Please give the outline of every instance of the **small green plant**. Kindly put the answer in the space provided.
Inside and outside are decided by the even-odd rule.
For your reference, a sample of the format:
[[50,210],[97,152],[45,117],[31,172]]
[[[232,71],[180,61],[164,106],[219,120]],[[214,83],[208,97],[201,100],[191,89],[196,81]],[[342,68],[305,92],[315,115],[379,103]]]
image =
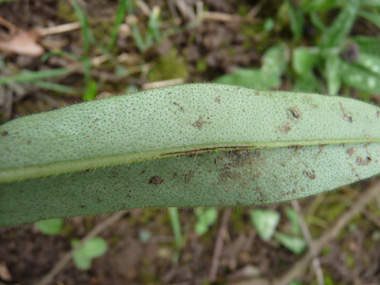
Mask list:
[[[104,255],[107,250],[107,243],[103,238],[99,237],[93,237],[83,245],[80,249],[76,250],[73,256],[73,260],[76,267],[81,270],[87,270],[91,267],[91,263],[93,259]],[[81,241],[78,240],[72,240],[71,244],[73,248]]]
[[43,233],[47,235],[55,235],[61,233],[63,224],[63,220],[61,219],[52,219],[48,220],[45,220],[37,222],[36,223],[37,228]]
[[260,91],[241,87],[213,84],[187,84],[156,89],[84,103],[53,111],[16,119],[0,126],[0,226],[8,226],[48,219],[102,213],[142,207],[210,207],[256,205],[278,203],[321,193],[379,174],[380,147],[379,126],[380,109],[373,105],[343,97],[291,92]]
[[[375,1],[361,1],[357,0],[343,1],[301,1],[300,7],[295,7],[292,1],[288,0],[283,3],[288,11],[291,30],[293,34],[293,43],[289,45],[279,44],[267,50],[263,58],[263,65],[261,69],[245,68],[238,68],[231,74],[220,77],[215,82],[254,88],[276,88],[280,86],[282,76],[290,71],[293,71],[293,79],[288,78],[295,83],[292,90],[306,92],[321,92],[336,96],[343,86],[352,87],[367,93],[380,93],[380,42],[379,38],[371,36],[350,36],[352,28],[358,17],[363,18],[374,25],[380,28],[379,3]],[[303,36],[306,20],[310,21],[317,31],[315,46],[305,46],[300,44],[300,40]],[[326,26],[321,16],[333,8],[342,10],[330,26]],[[274,62],[273,66],[265,61]],[[288,64],[291,58],[291,65]]]
[[287,215],[290,222],[292,226],[292,235],[285,234],[275,230],[280,220],[280,215],[277,211],[271,210],[251,210],[250,214],[252,222],[257,232],[261,239],[268,242],[274,237],[279,243],[288,249],[295,254],[299,255],[303,253],[307,247],[307,245],[303,238],[299,237],[299,223],[297,213],[291,209],[287,207]]
[[[103,238],[99,237],[94,237],[89,240],[82,246],[75,251],[73,255],[73,261],[76,267],[81,270],[88,270],[91,266],[92,259],[102,256],[106,252],[107,248],[107,242]],[[50,219],[36,222],[36,227],[43,233],[47,235],[57,235],[62,232],[63,224],[63,219]],[[72,247],[75,248],[79,244],[80,240],[76,239],[72,239],[71,242]]]
[[198,219],[195,225],[195,232],[200,236],[205,234],[208,230],[211,225],[214,224],[218,217],[218,213],[217,209],[213,208],[205,208],[207,209],[201,208],[196,208],[195,211],[196,215]]

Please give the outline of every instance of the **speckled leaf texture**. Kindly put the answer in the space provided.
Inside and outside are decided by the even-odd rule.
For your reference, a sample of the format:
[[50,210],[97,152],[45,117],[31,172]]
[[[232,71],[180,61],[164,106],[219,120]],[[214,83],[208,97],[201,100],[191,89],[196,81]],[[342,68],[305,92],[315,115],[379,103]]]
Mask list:
[[287,92],[261,91],[218,84],[187,84],[157,89],[84,103],[52,111],[16,119],[0,126],[0,226],[11,226],[46,219],[96,214],[143,207],[245,206],[278,203],[322,193],[379,174],[380,146],[380,110],[376,106],[344,97]]

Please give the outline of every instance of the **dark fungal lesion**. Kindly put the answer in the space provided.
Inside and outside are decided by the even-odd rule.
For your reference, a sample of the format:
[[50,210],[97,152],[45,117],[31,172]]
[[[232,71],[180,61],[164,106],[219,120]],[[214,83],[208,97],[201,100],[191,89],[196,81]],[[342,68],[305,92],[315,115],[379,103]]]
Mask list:
[[[168,152],[160,154],[162,156],[168,156],[179,155],[177,156],[185,155],[192,156],[203,153],[207,153],[215,151],[235,151],[244,150],[249,151],[247,146],[217,146],[219,147],[200,148],[196,149],[179,151],[173,152]],[[250,148],[254,148],[253,144],[252,146],[249,147]]]
[[297,107],[295,106],[288,108],[288,117],[291,119],[297,119],[301,118],[301,113]]
[[339,101],[339,105],[342,112],[343,119],[348,122],[352,123],[353,121],[353,120],[352,116],[349,116],[345,110],[342,103],[340,102]]
[[356,159],[356,164],[362,166],[366,166],[368,165],[372,162],[372,158],[368,156],[366,158],[360,157],[362,156],[357,156]]
[[163,183],[164,181],[164,179],[158,176],[154,176],[150,178],[149,183],[150,184],[158,185]]

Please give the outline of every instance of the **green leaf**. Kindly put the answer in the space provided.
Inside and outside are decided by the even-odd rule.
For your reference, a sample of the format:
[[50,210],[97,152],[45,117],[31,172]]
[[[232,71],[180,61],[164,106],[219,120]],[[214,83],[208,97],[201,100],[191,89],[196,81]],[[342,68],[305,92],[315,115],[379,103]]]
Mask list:
[[379,28],[380,28],[380,14],[379,12],[375,13],[376,12],[369,12],[361,10],[359,14],[362,18],[363,17],[370,22],[371,22]]
[[256,205],[282,202],[318,194],[379,174],[380,148],[380,109],[373,105],[348,98],[291,92],[261,91],[226,85],[210,84],[185,84],[92,101],[52,111],[16,119],[0,126],[0,226],[11,226],[46,219],[96,214],[143,207],[211,207]]
[[326,27],[325,25],[318,15],[317,12],[312,12],[308,15],[310,15],[310,20],[314,26],[318,29],[319,32],[323,34],[326,29]]
[[365,69],[359,67],[353,63],[342,63],[342,67],[340,71],[341,77],[345,85],[356,88],[363,91],[371,93],[380,94],[380,76],[377,75]]
[[289,207],[286,207],[285,212],[287,217],[291,223],[292,227],[292,232],[294,235],[298,235],[300,231],[299,223],[299,219],[298,215],[296,211]]
[[195,231],[198,235],[202,235],[206,233],[211,225],[215,223],[215,222],[218,217],[218,212],[216,208],[207,208],[205,209],[201,208],[197,208],[196,211],[195,211],[198,217],[198,221],[195,225]]
[[91,258],[88,258],[87,256],[80,254],[79,255],[76,251],[73,255],[73,261],[76,267],[80,270],[85,271],[91,268]]
[[341,85],[341,81],[340,72],[341,61],[339,57],[335,55],[328,55],[326,58],[325,76],[326,76],[328,87],[328,94],[331,95],[337,95]]
[[117,37],[119,33],[119,28],[122,23],[123,22],[126,15],[127,9],[127,0],[120,0],[119,2],[119,6],[118,6],[116,18],[114,26],[112,30],[112,31],[109,43],[107,46],[107,52],[109,52],[113,47],[116,41]]
[[90,50],[90,43],[94,41],[94,38],[89,27],[86,13],[85,12],[82,8],[77,2],[76,0],[70,0],[70,2],[74,9],[76,15],[78,19],[81,24],[83,39],[83,45],[84,55],[88,57]]
[[222,76],[215,80],[216,83],[231,85],[235,85],[248,88],[264,89],[275,88],[280,86],[281,82],[280,78],[276,75],[265,73],[258,69],[254,69],[236,68],[234,73]]
[[293,58],[292,62],[294,70],[296,71],[298,75],[303,75],[311,70],[314,66],[320,59],[319,55],[315,53],[312,53],[308,48],[304,47],[298,47],[300,48],[296,48],[293,52]]
[[373,55],[380,56],[380,38],[378,38],[367,36],[357,36],[351,38],[358,44],[360,52],[363,53],[368,53]]
[[265,73],[265,76],[276,77],[274,76],[280,77],[285,71],[287,67],[288,59],[288,52],[286,46],[283,44],[279,44],[274,46],[273,46],[266,51],[263,57],[263,65],[261,70]]
[[348,0],[346,4],[338,16],[333,23],[325,32],[322,37],[321,46],[325,48],[333,47],[337,47],[341,45],[346,37],[348,36],[354,23],[356,19],[360,1],[358,0]]
[[54,69],[37,71],[33,71],[25,70],[18,74],[13,76],[0,78],[0,84],[7,84],[17,82],[27,82],[32,83],[38,80],[55,77],[64,76],[69,74],[74,70],[67,68],[60,68],[58,69]]
[[297,79],[295,84],[293,88],[294,91],[304,92],[308,92],[312,93],[315,92],[320,92],[324,89],[322,85],[321,80],[317,79],[315,75],[314,75],[312,71],[310,71],[305,73]]
[[98,84],[94,80],[90,80],[87,85],[86,87],[86,91],[83,96],[83,99],[87,101],[89,101],[94,100],[97,94],[98,90]]
[[174,207],[170,207],[168,210],[174,235],[176,248],[179,249],[181,248],[182,244],[182,237],[181,233],[180,220],[179,216],[178,209]]
[[380,0],[361,0],[361,5],[363,6],[370,7],[379,8],[380,6]]
[[303,30],[303,12],[301,9],[297,8],[292,4],[291,0],[285,0],[289,8],[289,16],[291,24],[291,28],[293,35],[295,41],[298,42],[302,36]]
[[357,60],[354,61],[355,64],[369,71],[378,76],[380,76],[380,56],[376,56],[369,54],[364,53],[360,53],[360,54]]
[[268,49],[265,53],[263,57],[263,64],[262,69],[255,69],[239,68],[235,69],[234,73],[227,75],[222,76],[215,80],[216,84],[217,83],[232,85],[236,85],[248,88],[264,89],[275,88],[281,86],[281,76],[287,68],[287,51],[285,45],[279,44]]
[[336,0],[303,0],[301,6],[303,11],[307,13],[314,12],[325,11],[330,9],[336,6]]
[[[86,258],[90,260],[101,256],[107,251],[107,243],[103,238],[99,237],[94,237],[89,240],[81,247],[77,250],[75,252],[74,256],[78,256],[81,261],[85,259]],[[74,240],[70,243],[72,243],[72,247],[76,247],[79,242],[79,240]]]
[[62,93],[67,94],[74,94],[78,93],[78,90],[69,86],[63,85],[45,81],[37,81],[35,82],[31,82],[31,84],[40,88],[53,91]]
[[52,219],[48,220],[45,220],[37,222],[36,225],[41,232],[48,235],[53,235],[58,234],[61,232],[63,224],[63,221],[60,219]]
[[274,236],[281,244],[292,252],[297,255],[299,255],[303,253],[307,247],[306,243],[302,238],[289,236],[282,233],[276,232]]
[[251,219],[254,226],[257,231],[257,232],[261,239],[265,241],[269,241],[272,237],[280,220],[280,215],[277,211],[271,210],[251,210],[250,213]]

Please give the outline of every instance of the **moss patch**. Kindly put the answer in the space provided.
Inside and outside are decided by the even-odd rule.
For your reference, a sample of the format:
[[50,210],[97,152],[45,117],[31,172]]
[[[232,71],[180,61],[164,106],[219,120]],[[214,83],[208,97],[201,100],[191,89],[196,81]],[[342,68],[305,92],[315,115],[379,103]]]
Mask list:
[[178,78],[182,78],[187,79],[189,74],[187,66],[185,61],[183,57],[178,54],[178,50],[174,49],[171,49],[166,56],[162,56],[157,59],[154,63],[153,69],[149,72],[148,77],[151,82],[158,81]]

